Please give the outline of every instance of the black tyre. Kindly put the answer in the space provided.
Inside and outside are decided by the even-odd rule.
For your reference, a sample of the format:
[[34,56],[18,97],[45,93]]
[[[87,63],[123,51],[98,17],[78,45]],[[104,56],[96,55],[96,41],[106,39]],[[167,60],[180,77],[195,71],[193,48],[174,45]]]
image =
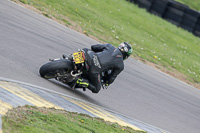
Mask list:
[[169,7],[171,7],[181,11],[185,11],[188,7],[189,8],[188,6],[175,1],[171,0],[169,2]]
[[169,21],[178,26],[179,26],[180,22],[181,23],[183,15],[184,15],[184,12],[175,8],[171,7],[168,7],[165,13],[164,18],[165,19]]
[[57,73],[60,72],[64,72],[62,71],[69,72],[73,69],[73,65],[72,62],[66,59],[62,59],[60,60],[52,61],[46,64],[45,64],[42,66],[41,67],[39,71],[39,72],[41,76],[42,77],[48,79],[55,78]]
[[150,9],[150,12],[161,17],[162,17],[167,7],[168,3],[168,1],[164,0],[154,0],[154,1]]
[[[196,23],[196,22],[190,20],[184,17],[181,22],[180,27],[181,27],[188,30],[189,31],[191,32],[191,30],[192,32],[195,27]],[[187,27],[188,28],[186,28],[186,27]]]
[[132,2],[133,3],[137,3],[138,0],[126,0]]
[[189,14],[194,17],[197,18],[200,16],[199,12],[195,10],[188,8],[184,10],[186,11],[185,12],[188,14]]
[[200,31],[194,31],[194,33],[193,31],[194,35],[197,35],[195,36],[200,37]]
[[182,24],[188,26],[190,26],[192,27],[196,24],[197,20],[199,19],[192,16],[189,14],[187,14],[185,13],[182,19],[181,25]]
[[183,14],[181,25],[184,25],[189,27],[194,28],[195,25],[198,19],[199,15],[200,14],[196,11],[188,8],[187,10],[186,8],[184,15]]
[[199,17],[196,23],[196,25],[200,25],[200,17]]
[[198,25],[196,25],[195,29],[193,30],[198,31],[200,32],[200,24]]
[[194,31],[192,30],[194,29],[189,26],[183,25],[182,24],[179,26],[186,30],[190,32]]
[[149,10],[152,4],[153,0],[140,0],[136,3],[138,3],[139,7],[144,8],[148,10]]

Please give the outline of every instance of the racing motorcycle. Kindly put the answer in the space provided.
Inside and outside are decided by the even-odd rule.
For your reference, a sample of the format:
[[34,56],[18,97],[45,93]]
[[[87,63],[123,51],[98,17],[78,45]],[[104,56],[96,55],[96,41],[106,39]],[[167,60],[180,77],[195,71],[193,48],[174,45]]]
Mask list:
[[[78,50],[78,52],[73,53],[68,56],[64,54],[63,54],[62,58],[52,59],[48,59],[51,61],[41,66],[39,72],[41,76],[42,77],[46,79],[54,79],[58,80],[58,81],[68,85],[72,83],[74,84],[69,86],[71,86],[71,88],[74,88],[76,86],[76,82],[73,82],[82,77],[87,77],[87,72],[89,67],[86,61],[85,51],[83,50]],[[108,87],[105,83],[105,78],[113,72],[110,69],[109,71],[103,72],[101,74],[101,81],[102,87],[103,89],[107,89]],[[83,88],[84,92],[86,89],[87,88]]]

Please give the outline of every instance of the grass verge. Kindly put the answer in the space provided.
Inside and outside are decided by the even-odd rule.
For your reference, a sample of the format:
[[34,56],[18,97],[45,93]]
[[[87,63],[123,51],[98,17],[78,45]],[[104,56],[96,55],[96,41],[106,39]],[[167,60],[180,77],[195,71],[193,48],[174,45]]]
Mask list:
[[3,125],[3,132],[6,133],[31,133],[29,132],[36,133],[75,133],[73,132],[80,133],[97,133],[95,132],[102,133],[109,133],[113,132],[118,133],[145,133],[141,131],[136,131],[131,128],[121,126],[116,123],[112,123],[104,121],[103,119],[90,117],[89,115],[75,113],[62,110],[57,110],[53,108],[41,108],[33,106],[25,105],[27,106],[18,107],[8,111],[6,115],[2,117]]
[[192,34],[160,18],[149,13],[133,4],[124,0],[103,0],[99,1],[89,0],[23,0],[13,0],[16,1],[20,1],[24,3],[32,6],[36,8],[44,15],[50,18],[58,20],[59,22],[84,34],[94,37],[100,41],[114,44],[116,47],[120,43],[124,41],[128,41],[133,45],[134,49],[133,57],[141,60],[145,62],[152,62],[151,64],[173,76],[186,82],[200,89],[200,38],[196,37]]

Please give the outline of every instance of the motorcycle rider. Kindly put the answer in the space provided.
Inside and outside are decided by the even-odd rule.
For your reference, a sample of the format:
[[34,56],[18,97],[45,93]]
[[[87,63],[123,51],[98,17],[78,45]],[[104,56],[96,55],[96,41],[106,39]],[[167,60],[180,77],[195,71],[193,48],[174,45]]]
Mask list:
[[100,91],[101,87],[101,73],[110,70],[112,70],[111,74],[105,79],[104,80],[107,86],[113,83],[117,76],[124,68],[124,63],[123,61],[129,57],[132,52],[132,48],[131,45],[126,42],[122,42],[116,49],[113,45],[109,44],[99,44],[93,45],[91,46],[91,50],[86,48],[82,49],[85,51],[86,61],[87,65],[88,63],[87,69],[88,69],[87,73],[88,77],[83,77],[77,80],[75,88],[86,88],[90,89],[93,93],[97,93]]

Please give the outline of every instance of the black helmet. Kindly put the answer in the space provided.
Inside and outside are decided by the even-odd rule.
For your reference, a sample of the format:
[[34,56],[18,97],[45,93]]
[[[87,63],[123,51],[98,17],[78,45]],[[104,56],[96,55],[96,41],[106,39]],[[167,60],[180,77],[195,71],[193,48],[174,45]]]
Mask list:
[[118,47],[118,48],[121,52],[123,56],[123,58],[124,60],[128,58],[132,52],[133,50],[132,51],[132,46],[126,42],[121,43]]

